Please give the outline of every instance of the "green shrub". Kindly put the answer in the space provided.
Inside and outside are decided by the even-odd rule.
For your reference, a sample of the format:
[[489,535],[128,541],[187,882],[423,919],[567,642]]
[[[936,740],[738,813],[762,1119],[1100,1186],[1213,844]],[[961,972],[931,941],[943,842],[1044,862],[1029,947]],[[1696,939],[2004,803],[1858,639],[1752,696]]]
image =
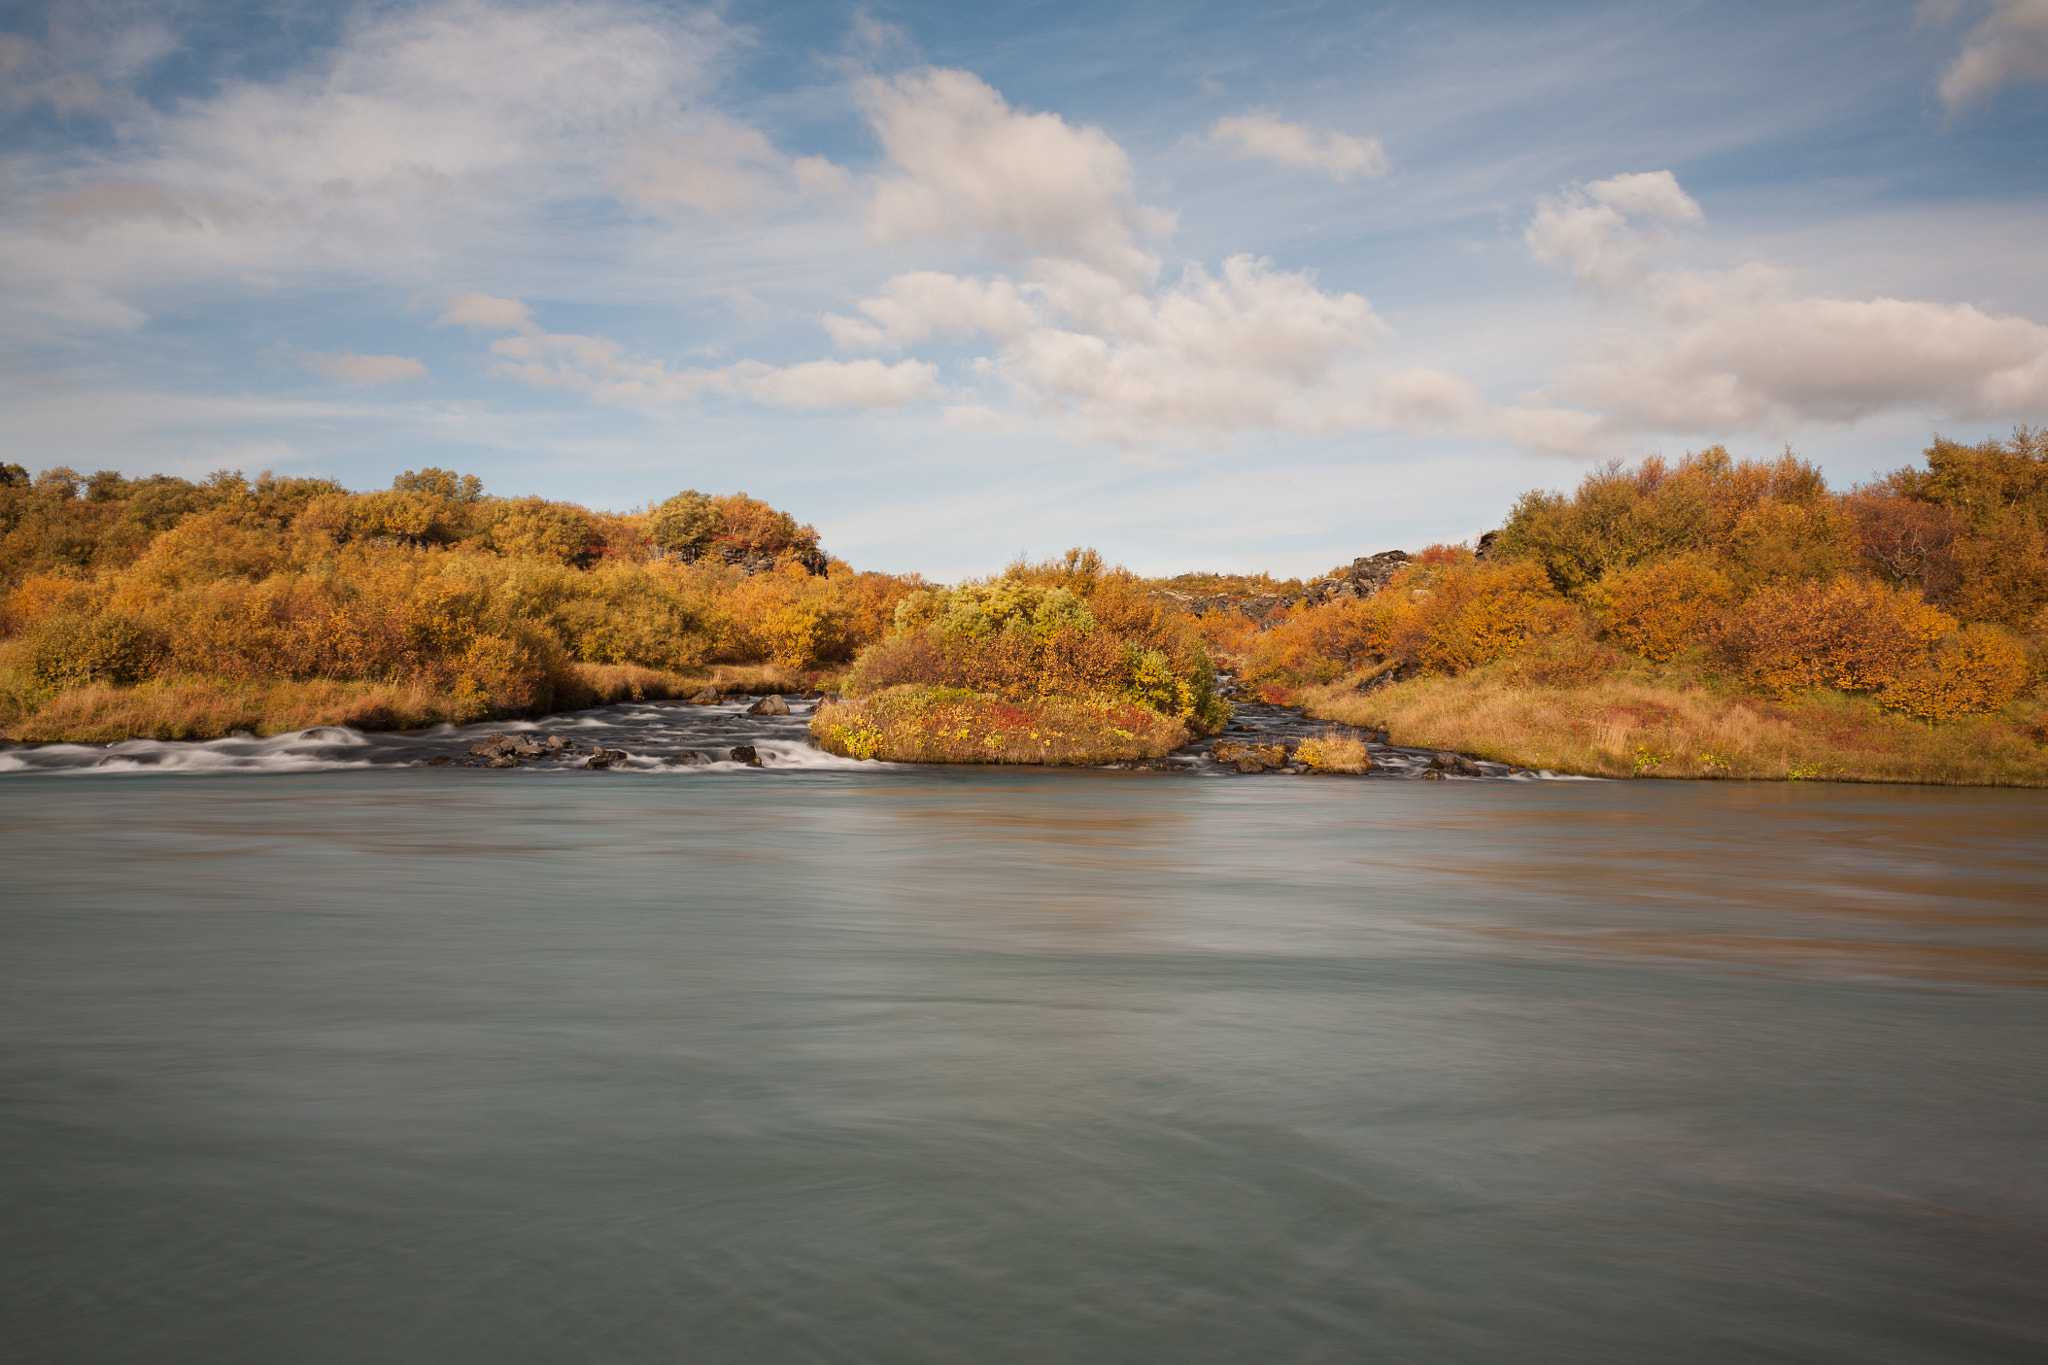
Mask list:
[[34,681],[55,689],[97,682],[131,684],[153,673],[162,653],[159,643],[145,627],[125,615],[109,613],[90,616],[70,614],[47,617],[23,633],[16,654],[16,665]]

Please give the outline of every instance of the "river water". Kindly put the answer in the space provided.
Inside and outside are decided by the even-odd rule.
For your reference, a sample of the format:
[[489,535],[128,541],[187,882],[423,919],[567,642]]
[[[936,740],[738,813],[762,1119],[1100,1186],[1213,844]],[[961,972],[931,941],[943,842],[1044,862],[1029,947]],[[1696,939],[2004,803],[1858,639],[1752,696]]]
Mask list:
[[922,771],[793,760],[759,769],[512,773],[388,766],[305,772],[182,772],[163,762],[0,778],[0,1355],[34,1362],[1021,1361],[2040,1361],[2048,1337],[2048,794],[1850,786],[1179,777],[1155,772]]

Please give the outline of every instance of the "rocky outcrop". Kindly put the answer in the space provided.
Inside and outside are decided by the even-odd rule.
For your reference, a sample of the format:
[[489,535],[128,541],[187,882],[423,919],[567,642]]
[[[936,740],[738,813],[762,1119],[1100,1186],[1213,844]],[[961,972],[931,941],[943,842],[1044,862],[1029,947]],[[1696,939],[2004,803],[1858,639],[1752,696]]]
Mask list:
[[1293,592],[1247,596],[1230,594],[1197,595],[1161,589],[1157,595],[1174,602],[1190,614],[1200,616],[1216,613],[1234,613],[1254,621],[1262,621],[1283,612],[1295,602],[1301,600],[1301,595]]
[[1365,600],[1385,588],[1412,557],[1404,551],[1392,550],[1357,558],[1347,570],[1310,584],[1304,595],[1309,606],[1316,606],[1342,599]]
[[[649,558],[656,562],[672,559],[690,563],[706,560],[739,569],[746,576],[772,571],[778,562],[776,556],[754,548],[733,545],[689,546],[679,549],[667,549],[657,545],[649,548]],[[813,576],[828,576],[828,556],[821,550],[795,551],[790,556]]]

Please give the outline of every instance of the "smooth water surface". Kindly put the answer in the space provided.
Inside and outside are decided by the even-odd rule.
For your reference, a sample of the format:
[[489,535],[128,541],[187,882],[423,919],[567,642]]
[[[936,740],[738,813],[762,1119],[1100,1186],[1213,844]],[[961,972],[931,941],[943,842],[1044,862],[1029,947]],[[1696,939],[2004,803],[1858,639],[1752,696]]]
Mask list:
[[415,768],[263,776],[85,775],[0,779],[0,1353],[9,1361],[2037,1361],[2048,1348],[2048,797],[2040,793],[1682,783],[1191,781],[1147,773],[769,771],[557,775],[538,782]]

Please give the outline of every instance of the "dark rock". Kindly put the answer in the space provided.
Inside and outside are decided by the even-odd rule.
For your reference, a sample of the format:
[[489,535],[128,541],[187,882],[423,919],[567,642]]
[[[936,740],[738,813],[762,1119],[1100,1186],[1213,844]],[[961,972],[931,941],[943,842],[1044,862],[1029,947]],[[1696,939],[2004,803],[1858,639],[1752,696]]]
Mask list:
[[595,747],[584,765],[586,769],[596,770],[608,768],[627,759],[627,751]]
[[715,687],[708,686],[688,699],[688,704],[695,705],[715,705],[722,700],[721,692]]
[[746,710],[745,715],[791,715],[790,708],[780,695],[771,695],[760,700]]
[[1446,773],[1432,769],[1422,773],[1421,777],[1426,780],[1444,781],[1447,780]]
[[530,739],[519,739],[505,747],[504,752],[520,758],[539,758],[548,754],[549,750]]
[[1491,557],[1493,546],[1500,532],[1496,530],[1482,534],[1479,538],[1474,551],[1474,560],[1483,561],[1487,560]]
[[1238,759],[1235,764],[1236,771],[1242,774],[1255,774],[1264,771],[1264,765],[1255,757],[1246,756]]
[[1430,769],[1444,773],[1454,773],[1461,776],[1484,776],[1483,772],[1474,761],[1462,755],[1449,752],[1437,752],[1430,760]]
[[740,745],[733,748],[730,755],[730,761],[756,767],[762,766],[761,761],[754,746],[748,745]]
[[515,768],[519,766],[519,760],[509,755],[500,755],[491,758],[486,766],[494,769],[509,768]]
[[444,765],[451,761],[449,757],[445,755],[436,755],[428,760],[428,766],[432,766],[436,767]]
[[1345,598],[1363,600],[1382,590],[1411,558],[1406,552],[1394,550],[1357,558],[1348,569],[1310,585],[1304,596],[1310,607]]

